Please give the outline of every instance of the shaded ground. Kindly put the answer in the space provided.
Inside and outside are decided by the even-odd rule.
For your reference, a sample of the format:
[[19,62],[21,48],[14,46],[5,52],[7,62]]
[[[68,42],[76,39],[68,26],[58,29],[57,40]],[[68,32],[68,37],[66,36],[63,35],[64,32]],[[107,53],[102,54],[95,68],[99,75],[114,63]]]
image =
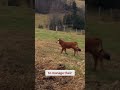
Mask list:
[[111,57],[111,61],[108,61],[104,60],[104,65],[105,69],[103,72],[99,67],[97,72],[93,72],[91,69],[93,68],[93,64],[92,57],[88,56],[86,56],[86,88],[88,90],[120,90],[120,86],[119,88],[120,82],[120,54],[119,56],[120,50],[119,48],[120,44],[120,39],[117,37],[119,37],[120,27],[120,22],[114,22],[111,18],[110,20],[109,14],[108,16],[105,12],[101,12],[107,16],[101,16],[103,17],[107,20],[103,21],[102,21],[98,15],[98,13],[93,11],[87,11],[86,16],[86,27],[87,25],[86,37],[96,37],[101,38],[103,42],[103,46],[105,50],[109,53],[110,53]]
[[[29,35],[27,31],[25,32],[24,30],[24,33],[20,31],[12,30],[10,31],[6,30],[4,31],[0,31],[1,32],[0,35],[0,90],[14,90],[12,89],[18,90],[22,89],[23,90],[33,90],[34,88],[34,56],[34,51],[33,53],[34,48],[31,41],[32,39],[28,37],[27,36],[28,35]],[[26,37],[25,36],[26,34]]]
[[5,6],[7,7],[2,6],[0,9],[1,13],[0,14],[0,48],[0,90],[33,90],[34,88],[34,49],[34,12],[30,9],[23,7]]
[[[101,69],[99,64],[99,67],[98,65],[97,72],[94,72],[93,70],[93,66],[94,64],[92,59],[93,59],[90,55],[86,55],[86,64],[85,62],[86,66],[86,79],[85,77],[86,83],[85,82],[86,88],[86,90],[120,90],[120,85],[119,87],[120,83],[120,71],[119,73],[120,66],[119,59],[117,58],[120,58],[114,55],[110,56],[112,57],[111,60],[112,61],[108,61],[104,60],[104,70]],[[117,62],[119,63],[116,63]]]

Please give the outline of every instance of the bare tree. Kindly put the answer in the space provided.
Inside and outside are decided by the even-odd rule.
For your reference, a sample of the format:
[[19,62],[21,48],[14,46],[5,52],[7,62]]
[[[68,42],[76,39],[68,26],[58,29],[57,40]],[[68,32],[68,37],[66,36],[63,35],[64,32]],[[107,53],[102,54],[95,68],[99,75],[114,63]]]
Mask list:
[[63,12],[64,10],[64,4],[66,3],[62,2],[65,0],[54,0],[54,2],[52,2],[50,9],[50,13]]
[[64,6],[65,2],[62,2],[65,0],[54,0],[56,1],[52,2],[49,12],[49,21],[50,29],[54,29],[55,30],[57,26],[57,30],[58,29],[62,28],[62,23],[63,19],[62,21],[63,17],[62,19],[62,13],[64,13]]

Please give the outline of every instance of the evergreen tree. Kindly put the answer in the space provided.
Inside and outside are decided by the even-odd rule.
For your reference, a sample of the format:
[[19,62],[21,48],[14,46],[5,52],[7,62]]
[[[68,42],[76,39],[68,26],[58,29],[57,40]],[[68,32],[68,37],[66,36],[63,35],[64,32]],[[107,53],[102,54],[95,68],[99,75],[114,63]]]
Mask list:
[[84,29],[84,27],[85,23],[84,18],[83,18],[79,15],[78,15],[77,11],[78,13],[78,9],[76,5],[76,4],[75,0],[72,4],[71,8],[72,6],[72,9],[71,14],[65,15],[63,19],[63,23],[66,25],[71,26],[72,24],[72,28],[75,29]]
[[74,17],[77,13],[77,8],[75,0],[72,4],[72,14]]

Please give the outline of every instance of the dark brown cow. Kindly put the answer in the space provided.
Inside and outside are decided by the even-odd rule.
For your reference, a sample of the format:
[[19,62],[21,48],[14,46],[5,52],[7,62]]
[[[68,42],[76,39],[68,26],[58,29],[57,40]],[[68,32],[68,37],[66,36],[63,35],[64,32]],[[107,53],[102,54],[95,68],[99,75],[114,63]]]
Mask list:
[[103,67],[103,59],[110,60],[110,55],[104,51],[102,43],[102,40],[98,38],[86,38],[85,41],[85,52],[87,52],[91,54],[93,56],[94,60],[94,69],[95,71],[98,63],[98,60],[100,60],[102,69]]
[[76,42],[66,42],[60,39],[58,39],[58,43],[60,44],[62,48],[61,52],[61,54],[64,50],[67,55],[66,50],[67,49],[68,49],[72,48],[74,51],[74,57],[77,51],[77,54],[79,50],[80,51],[82,50],[78,47],[78,43]]

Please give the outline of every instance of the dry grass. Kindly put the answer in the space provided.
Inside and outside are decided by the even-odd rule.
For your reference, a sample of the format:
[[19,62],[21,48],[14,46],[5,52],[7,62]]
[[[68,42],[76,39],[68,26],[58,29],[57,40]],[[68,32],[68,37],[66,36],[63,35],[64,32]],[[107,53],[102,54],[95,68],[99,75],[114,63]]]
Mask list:
[[[36,52],[35,56],[35,60],[36,76],[36,90],[67,90],[83,90],[85,86],[85,79],[84,81],[85,75],[84,77],[85,71],[85,65],[84,58],[85,60],[84,53],[84,48],[82,48],[82,52],[80,52],[78,56],[74,57],[73,55],[73,51],[71,50],[67,50],[68,54],[69,55],[64,54],[60,54],[60,52],[61,48],[60,48],[59,44],[55,43],[54,40],[55,39],[50,39],[46,40],[36,39],[35,44],[35,52]],[[76,71],[76,75],[73,77],[47,77],[44,75],[44,71],[47,70],[51,69],[56,70],[59,64],[61,64],[65,65],[65,69],[69,70],[70,69],[74,70]],[[46,33],[50,33],[49,31]],[[64,38],[64,33],[63,36]]]
[[48,14],[40,14],[36,13],[35,16],[35,27],[39,27],[37,26],[42,25],[43,26],[48,24],[48,18],[49,18]]

